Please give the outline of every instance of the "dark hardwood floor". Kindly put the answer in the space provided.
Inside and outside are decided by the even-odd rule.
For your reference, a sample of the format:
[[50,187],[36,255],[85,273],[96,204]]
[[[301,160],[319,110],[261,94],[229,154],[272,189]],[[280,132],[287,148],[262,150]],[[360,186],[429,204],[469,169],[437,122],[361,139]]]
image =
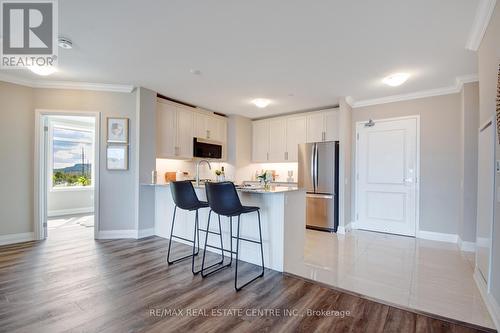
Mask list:
[[[168,266],[165,259],[168,240],[156,237],[139,240],[119,240],[93,241],[93,229],[78,230],[70,228],[51,232],[48,240],[0,247],[0,332],[231,332],[334,332],[476,332],[474,328],[439,320],[372,301],[269,270],[264,277],[237,293],[233,286],[234,268],[227,269],[205,279],[192,275],[189,260]],[[190,248],[177,243],[174,248],[179,255],[187,254]],[[241,274],[254,272],[256,267],[244,263]],[[307,309],[331,312],[308,314]]]

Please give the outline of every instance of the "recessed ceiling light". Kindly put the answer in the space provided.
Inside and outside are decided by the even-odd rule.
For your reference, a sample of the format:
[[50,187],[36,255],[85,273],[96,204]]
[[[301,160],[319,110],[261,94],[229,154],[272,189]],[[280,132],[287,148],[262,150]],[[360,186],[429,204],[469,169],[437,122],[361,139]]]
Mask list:
[[64,49],[72,49],[72,41],[70,39],[63,37],[59,37],[58,40],[58,46]]
[[383,79],[382,82],[387,85],[394,87],[401,85],[407,81],[410,76],[410,74],[406,73],[395,73]]
[[191,69],[190,72],[194,75],[201,75],[201,71],[198,69]]
[[252,100],[252,104],[253,104],[259,108],[264,108],[268,106],[271,102],[269,99],[259,98]]
[[57,72],[57,69],[53,66],[31,66],[30,65],[29,70],[38,75],[43,76],[47,76]]

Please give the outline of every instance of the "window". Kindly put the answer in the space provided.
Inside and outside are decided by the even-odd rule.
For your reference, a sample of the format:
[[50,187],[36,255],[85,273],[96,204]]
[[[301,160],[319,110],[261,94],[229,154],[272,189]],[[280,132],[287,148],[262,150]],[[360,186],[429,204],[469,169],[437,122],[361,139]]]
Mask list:
[[52,188],[82,187],[93,185],[92,179],[93,171],[93,143],[94,135],[93,131],[54,125],[52,129]]

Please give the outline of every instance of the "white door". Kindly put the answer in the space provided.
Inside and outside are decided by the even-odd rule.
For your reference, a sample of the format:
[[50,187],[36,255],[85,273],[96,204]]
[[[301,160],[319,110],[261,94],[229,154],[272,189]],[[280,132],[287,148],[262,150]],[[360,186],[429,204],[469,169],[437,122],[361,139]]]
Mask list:
[[269,142],[269,120],[261,120],[252,122],[252,158],[253,162],[268,162]]
[[357,123],[357,163],[356,170],[357,190],[356,227],[361,229],[412,236],[416,235],[417,206],[418,156],[418,118],[405,118],[407,119],[384,120],[376,121],[374,126],[365,128],[365,123]]
[[298,117],[292,117],[287,119],[286,138],[286,160],[290,162],[298,162],[298,145],[306,142],[306,129],[307,125],[305,116],[300,116]]
[[479,134],[478,169],[478,184],[477,207],[476,242],[476,264],[480,272],[486,283],[488,282],[490,267],[490,255],[492,243],[492,227],[494,219],[494,188],[495,166],[495,159],[494,155],[495,147],[495,128],[494,123],[490,122],[490,124],[482,128]]
[[278,118],[269,120],[269,162],[282,162],[286,161],[286,119],[282,118]]

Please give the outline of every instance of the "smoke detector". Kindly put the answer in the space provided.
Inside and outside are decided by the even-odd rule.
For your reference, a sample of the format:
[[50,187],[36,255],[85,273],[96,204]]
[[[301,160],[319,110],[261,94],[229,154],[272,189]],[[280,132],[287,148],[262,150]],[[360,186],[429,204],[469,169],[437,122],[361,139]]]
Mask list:
[[73,44],[71,40],[67,38],[63,37],[59,37],[58,40],[58,46],[64,49],[72,49],[72,46]]

